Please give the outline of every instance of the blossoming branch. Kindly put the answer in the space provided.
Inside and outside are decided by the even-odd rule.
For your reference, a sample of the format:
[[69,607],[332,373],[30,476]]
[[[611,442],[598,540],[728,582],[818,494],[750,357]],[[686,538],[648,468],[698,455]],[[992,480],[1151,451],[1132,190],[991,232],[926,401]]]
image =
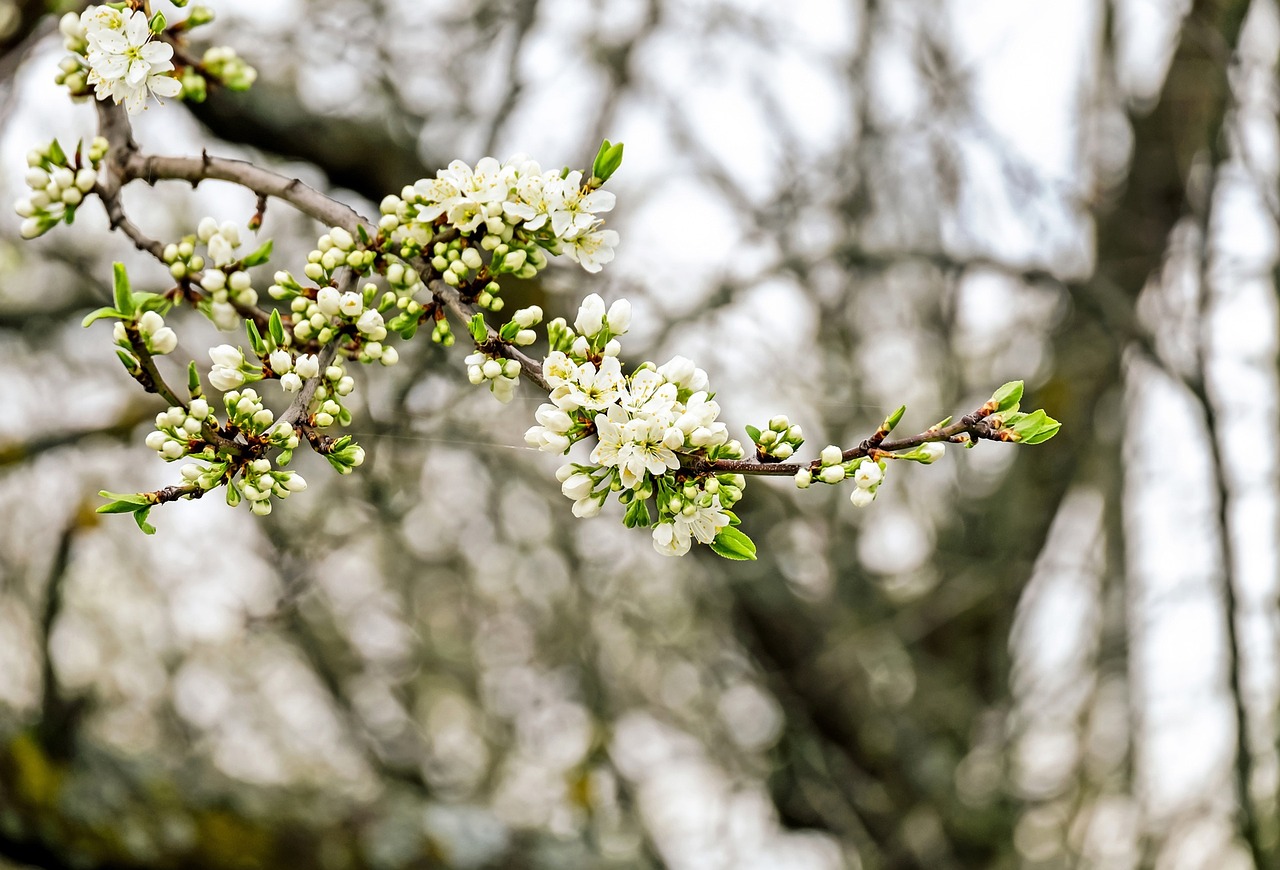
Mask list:
[[[224,489],[228,505],[246,504],[258,516],[307,485],[288,465],[303,442],[343,474],[361,465],[365,451],[349,437],[329,433],[351,423],[352,364],[392,366],[400,359],[396,345],[425,332],[443,349],[455,344],[453,324],[463,328],[474,349],[464,360],[467,378],[506,404],[523,380],[547,395],[524,439],[529,446],[555,455],[569,455],[579,441],[591,446],[560,467],[556,475],[576,517],[595,517],[612,496],[622,505],[625,526],[648,529],[657,552],[683,556],[697,542],[730,559],[754,559],[755,547],[734,513],[750,475],[789,475],[799,488],[849,483],[853,506],[873,502],[893,461],[932,464],[950,443],[972,447],[981,439],[1033,444],[1052,438],[1060,425],[1042,411],[1019,412],[1022,382],[1007,383],[976,411],[905,438],[890,439],[906,408],[899,408],[870,436],[849,449],[829,444],[810,462],[797,462],[804,431],[783,414],[747,431],[749,446],[729,434],[705,372],[683,356],[625,367],[621,342],[632,324],[630,303],[587,294],[571,323],[531,305],[501,321],[503,280],[534,277],[561,254],[593,275],[613,260],[620,236],[605,221],[617,202],[603,186],[622,164],[623,145],[604,141],[589,171],[544,168],[530,159],[458,161],[384,199],[375,222],[300,182],[243,161],[144,155],[132,138],[129,116],[164,98],[202,101],[209,87],[248,88],[257,75],[230,47],[210,47],[199,60],[188,52],[186,34],[214,18],[209,8],[195,4],[174,24],[143,0],[128,0],[67,14],[60,25],[68,52],[57,77],[75,100],[98,100],[99,136],[69,154],[55,141],[28,154],[28,195],[16,204],[23,237],[34,238],[73,218],[87,195],[100,198],[111,224],[166,269],[175,285],[161,294],[135,292],[123,265],[115,265],[113,302],[84,320],[112,319],[116,354],[129,376],[166,402],[145,442],[167,462],[181,462],[177,483],[151,493],[107,493],[102,513],[130,513],[146,533],[153,506]],[[167,240],[149,239],[128,219],[120,200],[121,187],[136,180],[206,180],[232,181],[259,195],[284,200],[327,227],[297,274],[282,268],[259,294],[261,268],[272,259],[272,243],[244,244],[261,220],[260,212],[247,226],[206,217],[189,233]],[[181,390],[167,383],[154,362],[181,344],[164,317],[177,306],[192,307],[224,332],[244,331],[246,340],[207,349],[208,368],[191,361]]]

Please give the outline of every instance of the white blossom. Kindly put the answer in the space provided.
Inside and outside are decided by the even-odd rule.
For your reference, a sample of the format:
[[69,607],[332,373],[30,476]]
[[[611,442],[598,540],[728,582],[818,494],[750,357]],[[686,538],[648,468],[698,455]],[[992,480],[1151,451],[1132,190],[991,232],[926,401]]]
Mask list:
[[174,70],[172,46],[153,39],[146,14],[139,10],[124,13],[107,7],[98,6],[86,9],[81,18],[88,44],[87,59],[89,66],[88,83],[93,86],[99,100],[110,98],[117,104],[123,103],[130,115],[142,109],[149,93],[158,97],[176,97],[182,90],[181,82],[167,74]]
[[578,263],[589,273],[598,273],[604,265],[615,259],[615,249],[620,240],[617,232],[610,229],[599,229],[581,233],[566,241],[563,250],[566,256]]
[[883,475],[878,463],[870,460],[864,460],[857,467],[853,475],[853,479],[858,488],[869,489],[880,483]]
[[673,522],[664,522],[655,526],[652,533],[653,546],[658,553],[665,556],[681,556],[687,553],[691,546],[691,535],[687,525],[678,525]]
[[315,377],[319,374],[319,363],[317,355],[313,354],[305,354],[298,357],[294,364],[294,370],[302,379],[309,379]]

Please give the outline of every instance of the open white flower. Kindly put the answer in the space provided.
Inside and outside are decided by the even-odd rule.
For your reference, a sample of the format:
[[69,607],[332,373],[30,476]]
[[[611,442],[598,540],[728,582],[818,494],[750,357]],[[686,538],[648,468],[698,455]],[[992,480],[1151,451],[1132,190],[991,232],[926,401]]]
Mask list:
[[169,44],[153,40],[146,15],[139,10],[113,15],[104,12],[105,7],[91,7],[82,19],[89,47],[87,57],[90,69],[86,80],[94,87],[98,100],[110,98],[117,104],[123,103],[131,115],[142,109],[149,93],[159,98],[177,96],[182,90],[181,82],[167,74],[175,70],[172,62],[173,48]]
[[578,263],[588,272],[595,273],[600,272],[603,266],[616,258],[614,249],[619,242],[619,235],[616,231],[608,229],[599,229],[580,233],[564,243],[563,252],[571,259]]

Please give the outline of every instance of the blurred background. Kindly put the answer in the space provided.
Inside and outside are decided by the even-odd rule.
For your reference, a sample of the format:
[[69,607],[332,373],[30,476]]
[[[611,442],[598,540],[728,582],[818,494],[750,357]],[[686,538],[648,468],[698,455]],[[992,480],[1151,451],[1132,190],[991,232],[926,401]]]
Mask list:
[[[104,324],[81,330],[82,315],[109,299],[110,260],[125,259],[136,287],[165,290],[167,275],[109,232],[98,208],[32,244],[17,241],[18,218],[0,219],[0,866],[51,868],[931,868],[1263,868],[1280,866],[1277,700],[1277,61],[1280,27],[1275,0],[790,0],[477,0],[468,4],[401,0],[219,0],[208,40],[232,45],[261,71],[253,91],[149,109],[135,123],[144,151],[242,156],[299,176],[372,215],[380,198],[456,159],[525,152],[547,166],[588,164],[602,136],[627,144],[610,225],[622,234],[617,260],[596,277],[566,263],[507,291],[509,309],[532,303],[570,319],[585,293],[632,300],[636,315],[622,355],[633,362],[687,354],[708,370],[732,431],[786,412],[816,446],[856,443],[901,402],[908,432],[976,407],[1004,380],[1026,378],[1029,401],[1064,422],[1056,440],[1034,449],[985,444],[928,467],[894,468],[875,505],[857,512],[842,491],[751,480],[741,514],[761,560],[664,559],[613,515],[576,521],[552,476],[556,459],[522,447],[538,398],[528,387],[507,407],[466,383],[460,346],[402,345],[402,364],[362,379],[352,428],[370,460],[349,479],[300,454],[311,489],[261,520],[212,500],[157,509],[158,536],[145,539],[127,518],[94,516],[97,490],[157,489],[175,477],[141,442],[159,405],[119,372]],[[92,107],[72,105],[54,86],[63,2],[0,0],[0,201],[18,198],[28,148],[93,135]],[[128,212],[150,235],[172,241],[207,215],[246,223],[253,195],[209,182],[125,190]],[[297,268],[321,229],[275,202],[261,232],[277,241],[271,269]],[[182,363],[219,340],[208,324],[175,314]]]

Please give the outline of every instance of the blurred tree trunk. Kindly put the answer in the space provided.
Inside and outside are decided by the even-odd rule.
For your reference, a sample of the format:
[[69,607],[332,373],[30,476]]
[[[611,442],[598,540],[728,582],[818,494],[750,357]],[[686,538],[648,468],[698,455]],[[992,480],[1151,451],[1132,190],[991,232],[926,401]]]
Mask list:
[[[954,764],[968,749],[972,729],[983,712],[1008,708],[1008,637],[1019,595],[1068,491],[1075,485],[1095,485],[1112,500],[1123,495],[1108,479],[1120,472],[1123,401],[1122,352],[1140,335],[1134,306],[1143,287],[1161,268],[1171,230],[1194,210],[1186,182],[1196,159],[1217,162],[1229,100],[1228,69],[1249,4],[1244,0],[1200,0],[1189,13],[1159,98],[1148,112],[1131,112],[1133,151],[1126,185],[1114,200],[1100,202],[1095,213],[1097,258],[1093,275],[1069,286],[1073,309],[1053,339],[1054,375],[1038,392],[1034,401],[1065,423],[1051,450],[1020,451],[1014,468],[990,497],[958,503],[956,516],[936,543],[944,581],[934,596],[946,594],[948,583],[984,587],[967,589],[979,603],[940,625],[909,650],[920,682],[910,706],[891,715],[877,708],[847,651],[851,636],[889,614],[861,611],[833,617],[828,608],[806,605],[766,578],[778,576],[777,566],[761,565],[758,581],[735,584],[749,641],[774,676],[780,696],[798,707],[787,711],[790,727],[808,727],[809,739],[832,746],[859,770],[858,786],[825,794],[844,794],[881,851],[885,870],[951,867],[1016,867],[1013,832],[1019,816],[1010,801],[998,802],[984,811],[966,807],[954,793]],[[927,834],[931,817],[939,822],[942,837],[912,836],[910,819]],[[932,768],[942,761],[951,765],[943,784]],[[847,583],[864,583],[851,564]],[[818,824],[820,813],[805,819]]]

